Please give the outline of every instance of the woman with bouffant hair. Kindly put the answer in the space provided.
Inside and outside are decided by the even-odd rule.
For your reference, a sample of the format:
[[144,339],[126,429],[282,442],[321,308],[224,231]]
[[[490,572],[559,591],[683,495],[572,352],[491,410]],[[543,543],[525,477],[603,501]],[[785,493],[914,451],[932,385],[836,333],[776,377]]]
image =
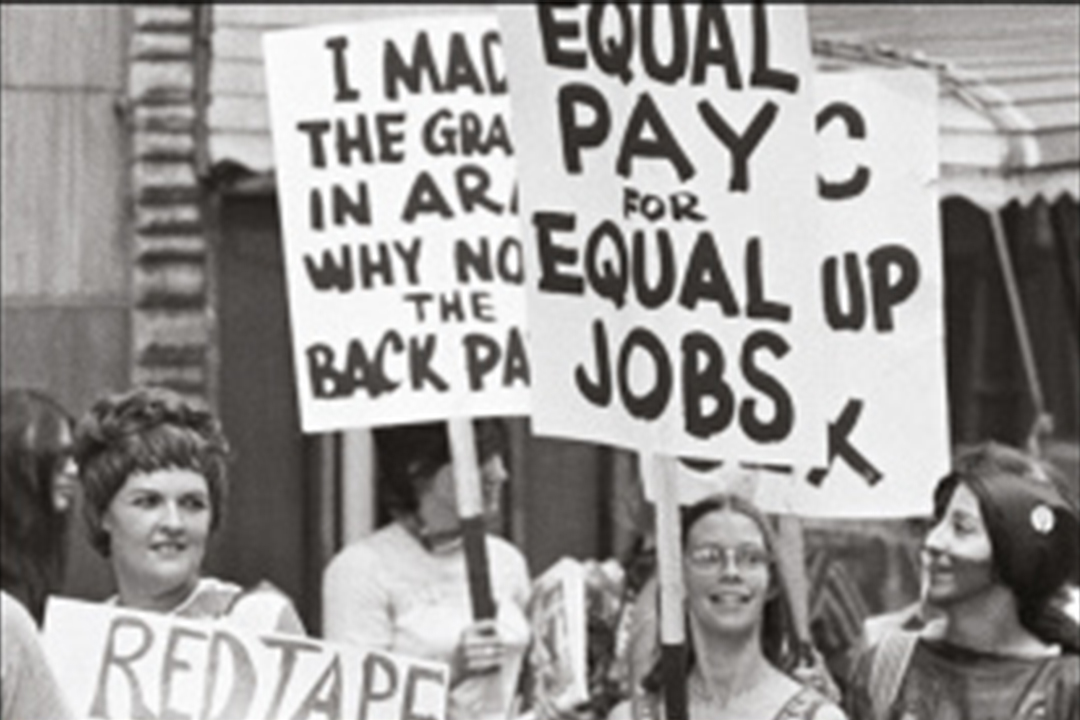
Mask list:
[[237,584],[200,575],[208,541],[224,520],[228,487],[227,464],[230,448],[217,419],[206,409],[165,388],[141,387],[99,399],[80,421],[76,429],[75,455],[86,496],[85,512],[92,545],[112,564],[118,592],[111,602],[130,608],[163,612],[196,619],[224,617],[255,632],[303,632],[302,625],[289,599],[265,583],[247,592]]
[[962,720],[1063,720],[1080,716],[1080,631],[1053,603],[1053,598],[1080,564],[1080,526],[1075,512],[1061,497],[1039,462],[1017,449],[991,442],[958,451],[951,473],[939,481],[934,494],[934,524],[923,543],[926,603],[944,615],[944,624],[934,632],[888,634],[857,662],[848,702],[852,716],[858,720],[930,720],[947,717]]
[[73,419],[57,401],[43,391],[20,389],[4,389],[2,400],[2,464],[0,470],[3,502],[0,506],[0,587],[21,602],[40,626],[47,596],[59,590],[65,570],[67,534],[76,485],[74,478],[75,470],[71,457]]

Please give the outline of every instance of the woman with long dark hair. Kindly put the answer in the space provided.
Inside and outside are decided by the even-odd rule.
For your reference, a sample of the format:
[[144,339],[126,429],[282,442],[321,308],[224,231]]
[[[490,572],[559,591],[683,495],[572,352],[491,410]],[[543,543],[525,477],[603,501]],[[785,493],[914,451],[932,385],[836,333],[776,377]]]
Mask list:
[[[681,520],[689,652],[687,678],[688,718],[716,720],[770,720],[774,718],[843,720],[842,710],[817,690],[792,676],[807,652],[795,629],[790,598],[775,559],[776,541],[768,520],[751,502],[735,494],[715,494],[687,508]],[[662,704],[662,679],[659,664],[641,683],[644,692],[613,710],[608,720],[659,720],[665,716]]]
[[64,407],[48,394],[33,389],[7,389],[2,394],[2,455],[1,476],[3,502],[0,506],[0,587],[23,604],[38,624],[42,622],[46,598],[60,589],[65,572],[67,533],[76,484],[74,464],[71,457],[73,420]]

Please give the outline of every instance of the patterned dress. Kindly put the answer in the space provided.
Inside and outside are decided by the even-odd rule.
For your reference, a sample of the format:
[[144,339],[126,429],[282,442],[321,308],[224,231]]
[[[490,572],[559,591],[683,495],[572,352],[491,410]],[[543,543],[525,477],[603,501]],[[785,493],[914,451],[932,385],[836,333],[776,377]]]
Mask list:
[[1080,716],[1080,656],[1059,654],[1040,657],[1011,657],[964,649],[941,640],[919,639],[907,663],[904,677],[883,718],[878,718],[872,706],[871,670],[874,656],[880,645],[863,655],[856,667],[848,700],[849,713],[853,720],[1074,720]]

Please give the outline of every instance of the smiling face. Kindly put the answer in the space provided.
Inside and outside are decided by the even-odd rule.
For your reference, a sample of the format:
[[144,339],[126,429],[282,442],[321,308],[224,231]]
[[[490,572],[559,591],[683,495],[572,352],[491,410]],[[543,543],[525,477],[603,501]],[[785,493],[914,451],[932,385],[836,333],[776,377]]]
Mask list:
[[949,608],[981,595],[998,584],[994,576],[991,543],[976,496],[965,484],[959,483],[940,518],[925,539],[923,557],[926,574],[928,602],[943,608]]
[[688,606],[692,621],[703,630],[723,634],[740,634],[758,633],[764,606],[770,595],[770,562],[764,534],[753,519],[734,510],[722,509],[707,514],[698,519],[689,531],[684,552],[684,573]]
[[200,473],[187,469],[170,468],[132,474],[110,502],[102,518],[102,529],[108,533],[111,561],[118,580],[122,604],[166,609],[184,599],[197,584],[211,526],[212,508],[207,481]]

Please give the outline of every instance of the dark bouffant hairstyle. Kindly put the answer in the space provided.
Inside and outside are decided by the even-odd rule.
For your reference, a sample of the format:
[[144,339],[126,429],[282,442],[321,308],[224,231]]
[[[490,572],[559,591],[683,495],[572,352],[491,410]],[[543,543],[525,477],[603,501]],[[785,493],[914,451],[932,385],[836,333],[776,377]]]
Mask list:
[[963,483],[976,496],[991,545],[994,567],[999,578],[1016,596],[1020,621],[1029,630],[1047,642],[1060,644],[1072,652],[1080,652],[1080,641],[1075,631],[1061,632],[1071,626],[1058,617],[1060,612],[1048,601],[1075,573],[1080,561],[1080,523],[1075,512],[1058,491],[1042,463],[1017,449],[993,441],[959,449],[953,461],[953,471],[939,482],[934,494],[935,519],[941,518],[958,486]]
[[168,389],[157,387],[139,387],[129,391],[110,395],[98,400],[78,423],[75,435],[75,455],[86,497],[84,508],[92,545],[105,557],[110,556],[109,535],[102,527],[102,518],[110,503],[131,475],[172,468],[195,471],[206,478],[211,506],[211,530],[216,529],[223,520],[227,490],[226,465],[230,451],[218,421],[207,409]]
[[[409,515],[417,510],[419,502],[418,484],[430,477],[451,460],[450,446],[446,421],[377,428],[373,433],[378,465],[378,484],[381,502],[391,516]],[[481,418],[473,421],[478,461],[482,464],[498,453],[504,453],[506,444],[506,431],[504,423],[500,418]]]
[[0,529],[3,533],[0,548],[0,585],[24,604],[40,625],[47,595],[58,590],[63,578],[68,522],[68,514],[55,511],[53,503],[53,481],[70,458],[73,418],[55,399],[40,391],[20,388],[3,390],[2,407],[2,502],[0,506]]

